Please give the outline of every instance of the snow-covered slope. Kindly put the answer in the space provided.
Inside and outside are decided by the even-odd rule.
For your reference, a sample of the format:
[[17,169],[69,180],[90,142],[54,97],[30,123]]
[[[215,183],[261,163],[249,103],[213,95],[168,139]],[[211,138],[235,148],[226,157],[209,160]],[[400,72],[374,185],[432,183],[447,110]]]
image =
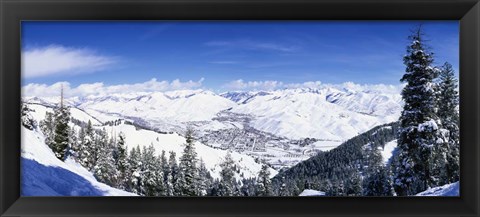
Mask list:
[[326,193],[325,192],[309,189],[305,189],[304,191],[299,194],[299,196],[325,196]]
[[391,158],[395,149],[397,146],[397,140],[393,140],[393,141],[386,143],[381,151],[382,158],[384,163],[387,164]]
[[[163,134],[148,130],[137,129],[131,125],[122,124],[117,126],[109,126],[105,127],[108,132],[123,132],[126,137],[126,144],[129,149],[136,147],[138,145],[142,147],[152,145],[154,146],[157,155],[160,155],[162,151],[166,151],[167,156],[170,151],[176,152],[177,159],[181,156],[186,142],[184,137],[181,136],[176,133],[168,134]],[[220,170],[221,172],[220,164],[224,161],[228,151],[214,148],[203,144],[197,141],[194,146],[199,158],[203,159],[206,167],[211,173],[212,177],[216,178],[220,178]],[[240,174],[243,174],[243,177],[256,177],[261,169],[261,164],[255,162],[253,157],[233,151],[230,152],[231,156],[240,172],[236,173],[236,177],[240,179]],[[272,177],[276,175],[277,171],[270,169],[270,172]]]
[[[123,121],[120,125],[115,126],[103,125],[89,114],[74,108],[70,109],[72,118],[85,122],[90,120],[95,128],[99,130],[105,129],[110,137],[115,137],[122,131],[126,137],[126,144],[129,149],[139,146],[141,147],[153,145],[158,156],[165,150],[167,157],[171,150],[176,153],[177,161],[182,154],[185,142],[185,138],[177,133],[160,133],[150,130],[140,129]],[[216,178],[220,178],[220,165],[224,160],[228,150],[217,149],[206,145],[196,141],[195,148],[199,157],[203,160],[207,169],[210,170],[212,177]],[[255,177],[261,169],[261,164],[256,162],[253,157],[233,151],[231,151],[231,156],[239,170],[236,174],[236,178],[247,177]],[[45,118],[46,111],[51,112],[52,109],[42,105],[28,103],[28,107],[32,110],[30,114],[38,123]],[[44,140],[43,135],[35,135],[38,137],[34,143],[38,143]],[[275,176],[278,172],[274,169],[270,169],[271,177]],[[24,146],[28,149],[31,142],[26,142]],[[105,115],[107,119],[113,120],[115,118]],[[78,130],[80,129],[71,123],[71,126]],[[44,145],[47,150],[51,153],[50,149]],[[52,160],[59,161],[56,158]],[[35,133],[42,133],[37,131]],[[30,138],[28,136],[24,138]]]
[[21,195],[24,196],[135,196],[135,194],[130,193],[117,189],[111,187],[97,181],[92,174],[78,164],[73,159],[68,159],[64,162],[57,159],[52,151],[44,142],[44,135],[36,129],[29,130],[22,126],[21,173]]
[[166,121],[173,122],[200,121],[211,120],[219,112],[235,105],[235,103],[210,91],[197,90],[193,91],[175,91],[163,93],[158,92],[154,93],[142,94],[130,96],[116,95],[106,97],[90,98],[78,106],[88,112],[92,110],[99,112],[114,114],[121,116],[139,117],[149,120]]
[[416,196],[460,196],[459,189],[460,189],[460,185],[459,182],[454,182],[456,183],[452,183],[437,187],[429,189],[423,192],[417,194]]
[[257,117],[253,122],[253,127],[268,132],[278,135],[296,139],[305,138],[315,138],[335,140],[345,140],[368,130],[375,126],[394,121],[398,118],[400,110],[400,100],[399,95],[380,95],[376,93],[361,92],[345,93],[333,88],[326,88],[324,89],[290,89],[274,91],[267,95],[259,95],[249,99],[247,103],[236,106],[230,111],[238,113],[251,114]]

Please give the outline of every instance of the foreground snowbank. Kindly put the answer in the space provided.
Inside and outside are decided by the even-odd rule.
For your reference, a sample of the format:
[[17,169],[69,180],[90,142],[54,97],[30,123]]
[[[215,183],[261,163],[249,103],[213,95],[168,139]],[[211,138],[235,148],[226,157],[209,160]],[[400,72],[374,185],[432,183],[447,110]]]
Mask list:
[[429,189],[423,192],[417,194],[416,196],[460,196],[459,191],[459,183],[457,180],[457,182]]
[[325,196],[325,192],[309,189],[305,189],[304,191],[299,194],[299,196]]
[[21,169],[21,195],[24,196],[136,196],[134,194],[113,188],[105,184],[98,182],[91,173],[71,159],[68,159],[64,162],[57,159],[52,151],[44,142],[44,137],[42,133],[36,130],[32,131],[22,127],[22,146]]

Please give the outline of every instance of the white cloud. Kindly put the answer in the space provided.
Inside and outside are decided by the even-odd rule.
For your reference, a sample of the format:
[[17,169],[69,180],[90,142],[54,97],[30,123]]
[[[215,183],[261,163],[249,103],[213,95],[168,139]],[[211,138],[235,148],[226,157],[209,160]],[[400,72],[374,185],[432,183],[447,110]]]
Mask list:
[[308,81],[310,82],[298,83],[294,83],[286,84],[285,87],[288,88],[320,88],[322,87],[322,82],[318,81]]
[[231,81],[221,86],[224,88],[234,90],[274,90],[283,87],[283,83],[278,81],[251,81],[245,82],[241,79],[237,80]]
[[338,85],[332,85],[338,87],[347,89],[355,91],[375,91],[383,93],[400,93],[403,88],[406,84],[393,85],[379,84],[358,84],[351,82],[345,82],[345,83]]
[[66,47],[59,45],[48,45],[50,46],[29,49],[22,52],[22,76],[25,78],[41,77],[50,75],[90,73],[99,71],[116,62],[114,57],[105,56],[99,55],[90,49]]
[[125,94],[141,92],[160,92],[172,90],[194,89],[202,87],[203,78],[197,81],[190,81],[183,82],[178,79],[171,81],[158,81],[154,78],[146,82],[130,84],[112,85],[107,86],[103,82],[82,84],[76,87],[72,87],[70,83],[66,82],[58,82],[51,85],[30,83],[22,87],[22,95],[29,97],[55,97],[59,95],[60,89],[63,84],[63,86],[66,97],[72,97],[76,96],[81,97],[92,95],[97,95],[101,96],[115,94]]

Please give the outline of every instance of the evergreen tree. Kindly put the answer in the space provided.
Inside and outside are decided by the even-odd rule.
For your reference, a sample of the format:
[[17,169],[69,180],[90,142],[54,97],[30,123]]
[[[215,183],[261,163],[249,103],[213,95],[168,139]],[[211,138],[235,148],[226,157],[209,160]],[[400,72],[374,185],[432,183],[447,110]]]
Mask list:
[[116,146],[115,151],[116,149],[116,153],[114,156],[116,170],[118,171],[118,181],[116,185],[116,187],[123,188],[125,187],[126,178],[127,176],[128,164],[128,157],[127,148],[125,142],[125,134],[121,132],[118,137],[118,142],[115,143]]
[[98,155],[98,161],[94,168],[94,173],[97,180],[106,184],[112,186],[117,182],[118,176],[113,155],[113,145],[108,141],[108,137],[104,128],[101,134],[99,134],[98,143],[99,148]]
[[155,196],[157,192],[156,187],[159,175],[156,173],[159,172],[159,165],[156,165],[157,160],[154,154],[156,149],[151,145],[147,147],[144,146],[142,152],[141,165],[141,171],[140,173],[142,178],[141,179],[140,186],[142,194],[146,196]]
[[[455,77],[453,68],[447,61],[442,67],[440,74],[440,79],[438,99],[438,115],[442,122],[443,126],[448,132],[448,141],[445,145],[438,148],[437,153],[442,154],[437,158],[437,164],[441,164],[444,161],[446,165],[445,168],[440,170],[445,173],[445,178],[439,184],[441,185],[458,181],[459,179],[459,136],[459,115],[458,111],[459,99],[457,88],[458,88],[458,82]],[[438,162],[438,158],[441,158],[440,162]]]
[[68,158],[70,156],[77,160],[78,162],[78,155],[77,153],[79,146],[78,134],[75,128],[71,128],[71,129],[69,132],[69,144],[67,148],[66,154],[66,158]]
[[346,192],[347,196],[361,196],[363,190],[362,185],[362,178],[358,171],[356,169],[352,171],[352,176],[350,179],[346,180]]
[[288,188],[286,180],[284,176],[281,177],[281,182],[279,190],[277,195],[282,196],[291,196],[291,193],[289,188]]
[[131,176],[128,176],[129,180],[128,181],[127,190],[131,192],[135,193],[139,195],[142,195],[142,184],[143,180],[142,167],[142,160],[141,151],[139,146],[137,146],[130,151],[129,160],[130,169],[128,170],[131,172]]
[[60,105],[54,109],[54,133],[53,140],[52,149],[58,159],[63,160],[65,159],[66,152],[69,144],[69,140],[70,128],[68,124],[70,120],[70,115],[69,108],[63,104],[63,88],[62,90],[62,97]]
[[243,185],[242,185],[240,190],[241,194],[241,196],[256,196],[256,180],[253,178],[247,178],[242,180]]
[[398,159],[400,161],[395,163],[394,174],[394,188],[399,196],[412,195],[425,190],[430,187],[434,187],[434,177],[431,170],[432,158],[432,150],[437,146],[445,142],[445,138],[441,129],[441,122],[436,114],[437,108],[435,93],[436,86],[433,82],[437,75],[436,69],[432,67],[433,59],[433,54],[426,51],[421,28],[419,27],[410,37],[412,43],[407,48],[407,55],[404,56],[404,63],[406,66],[406,72],[400,80],[407,83],[402,92],[402,96],[404,104],[400,119],[400,123],[401,127],[398,139]]
[[173,185],[174,187],[176,197],[177,196],[188,196],[185,192],[186,185],[185,180],[185,176],[184,171],[179,169],[176,175],[176,179]]
[[260,196],[272,196],[272,186],[270,178],[270,172],[268,166],[265,164],[263,164],[261,169],[259,172],[257,180],[257,195]]
[[86,127],[81,129],[79,136],[79,141],[80,143],[78,155],[80,160],[80,163],[86,168],[91,172],[94,168],[96,164],[96,156],[98,151],[96,141],[96,137],[97,137],[90,120],[89,120]]
[[31,109],[26,104],[22,102],[21,105],[21,122],[24,127],[30,130],[32,130],[37,127],[35,126],[37,125],[30,113]]
[[182,175],[180,180],[181,184],[179,186],[183,196],[196,196],[198,192],[197,190],[198,180],[197,154],[194,147],[193,134],[192,129],[187,129],[186,136],[186,142],[184,150],[182,155],[180,158],[179,168]]
[[164,181],[166,184],[168,177],[168,176],[170,173],[170,167],[168,161],[166,157],[166,153],[163,149],[160,158],[160,159],[162,167],[162,171],[164,176]]
[[54,136],[55,122],[53,113],[47,111],[45,115],[45,116],[44,120],[40,121],[40,128],[42,132],[45,136],[45,144],[53,150],[54,144]]
[[203,159],[200,159],[199,168],[199,172],[198,179],[197,184],[198,182],[198,191],[197,195],[200,196],[204,196],[207,194],[207,190],[210,186],[212,184],[211,181],[212,178],[204,163]]
[[[173,195],[175,196],[179,196],[181,192],[179,188],[178,180],[178,176],[179,170],[178,165],[176,160],[176,156],[175,152],[171,151],[169,157],[169,165],[170,171],[169,176],[171,176],[171,182],[167,183],[167,186],[170,185],[173,187]],[[167,178],[168,180],[168,175]]]
[[174,196],[175,194],[175,192],[173,184],[173,178],[172,173],[168,173],[167,176],[167,180],[165,184],[165,189],[166,187],[165,194],[167,196]]
[[155,192],[156,192],[155,196],[166,196],[166,189],[165,180],[160,157],[156,157],[155,168],[156,170],[154,171],[155,183],[156,183],[155,188],[156,186]]
[[220,165],[221,169],[220,175],[221,177],[219,188],[219,192],[220,196],[233,196],[233,195],[235,191],[235,183],[236,183],[234,175],[235,175],[234,170],[234,166],[235,164],[231,156],[230,152],[227,152],[225,159]]
[[387,168],[383,166],[382,157],[379,148],[372,148],[367,150],[368,166],[367,170],[365,172],[365,178],[363,181],[363,196],[393,196],[392,186],[389,174]]

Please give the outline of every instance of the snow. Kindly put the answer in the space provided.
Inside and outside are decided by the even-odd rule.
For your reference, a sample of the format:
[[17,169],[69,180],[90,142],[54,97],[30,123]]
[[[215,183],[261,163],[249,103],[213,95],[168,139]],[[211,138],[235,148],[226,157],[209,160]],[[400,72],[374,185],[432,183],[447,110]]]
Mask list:
[[305,189],[304,191],[299,194],[299,196],[325,196],[325,192],[309,189]]
[[[176,133],[170,134],[163,134],[148,130],[137,130],[134,126],[122,124],[118,126],[106,127],[107,132],[112,132],[115,134],[122,131],[126,137],[125,142],[129,150],[139,145],[142,148],[153,144],[157,155],[160,155],[164,150],[168,156],[169,152],[172,151],[176,153],[177,161],[183,152],[185,142],[185,138]],[[216,178],[220,178],[220,172],[221,170],[220,165],[225,159],[227,152],[227,150],[216,149],[205,145],[199,142],[195,142],[194,146],[199,158],[202,158],[205,164],[206,168],[210,170],[212,177]],[[231,151],[231,156],[245,177],[256,177],[261,169],[262,164],[256,163],[253,157],[233,151]],[[275,176],[278,172],[275,170],[270,168],[271,177]],[[240,179],[240,174],[236,173],[236,178]]]
[[458,182],[448,184],[441,186],[432,188],[420,193],[416,194],[416,196],[460,196],[459,190],[460,186],[459,182],[457,181]]
[[333,149],[337,147],[344,142],[340,141],[318,141],[314,143],[313,142],[313,147],[314,146],[316,150],[324,151],[328,151]]
[[91,173],[77,163],[72,159],[68,159],[64,162],[56,158],[54,154],[51,150],[44,142],[45,139],[42,133],[35,129],[31,131],[22,126],[21,165],[21,195],[24,196],[135,196],[135,194],[130,193],[117,189],[111,187],[96,180]]
[[158,92],[135,96],[128,97],[116,95],[109,97],[93,97],[89,100],[79,105],[79,107],[89,111],[93,110],[99,112],[114,114],[120,114],[124,116],[139,117],[145,118],[151,120],[170,122],[201,121],[210,120],[214,117],[216,113],[236,105],[235,103],[210,91],[194,90],[184,90],[180,91],[174,91],[163,93]]
[[380,95],[376,93],[355,92],[355,94],[350,94],[331,88],[312,91],[301,91],[297,89],[292,89],[272,91],[267,95],[256,96],[248,100],[248,103],[238,105],[232,108],[231,111],[237,113],[254,115],[257,118],[252,122],[252,126],[257,129],[278,135],[294,139],[309,138],[315,138],[333,140],[346,140],[370,129],[375,126],[383,124],[397,120],[401,110],[401,99],[400,95]]
[[381,155],[384,163],[387,164],[392,156],[393,154],[393,152],[397,146],[397,140],[393,140],[393,141],[386,143],[381,151]]
[[[228,109],[235,113],[254,115],[254,119],[249,125],[257,129],[292,139],[312,138],[332,140],[346,140],[375,126],[398,120],[402,106],[401,96],[398,91],[382,91],[354,86],[350,88],[330,86],[319,89],[301,88],[259,92],[257,91],[234,92],[219,94],[203,90],[186,90],[165,92],[126,94],[116,94],[109,96],[94,96],[86,97],[82,100],[76,99],[78,107],[102,121],[111,120],[107,117],[140,118],[152,123],[156,126],[184,126],[184,122],[199,121],[211,122],[218,112]],[[223,127],[217,123],[216,127]],[[391,90],[385,86],[383,89]]]
[[[79,120],[81,120],[87,122],[90,120],[93,125],[97,125],[101,124],[98,120],[85,112],[77,108],[72,107],[74,108],[70,108],[70,113],[72,118]],[[48,112],[53,113],[53,109],[45,106],[44,105],[34,104],[28,104],[29,108],[34,110],[36,112],[31,112],[32,117],[36,120],[43,120],[45,117],[46,112]]]
[[[124,133],[126,137],[126,145],[129,150],[137,146],[144,147],[153,144],[157,155],[160,155],[162,151],[165,151],[168,157],[169,152],[172,151],[176,153],[177,161],[182,154],[185,142],[185,138],[177,133],[166,134],[160,133],[150,130],[145,130],[141,129],[137,130],[135,126],[129,125],[123,123],[117,126],[101,126],[99,121],[93,122],[92,116],[85,112],[75,109],[80,112],[72,112],[72,117],[85,122],[90,120],[97,125],[93,127],[101,131],[104,127],[110,137],[117,137],[120,132]],[[224,160],[227,150],[216,149],[196,141],[195,148],[199,158],[203,158],[206,168],[210,170],[212,177],[216,178],[220,178],[220,165]],[[244,177],[256,177],[261,168],[262,164],[256,163],[254,157],[233,151],[232,150],[231,155],[240,171],[235,177],[240,181],[242,173]],[[45,118],[46,111],[51,111],[51,109],[41,105],[29,104],[30,107],[35,109],[31,114],[38,123]],[[67,163],[71,163],[69,169],[88,177],[89,172],[84,170],[79,170],[80,165],[75,165],[67,159]],[[56,158],[48,158],[46,159],[40,158],[39,161],[47,166],[58,163]],[[210,125],[213,129],[220,128],[226,124],[216,121],[212,121]],[[184,97],[188,92],[184,91],[174,95],[170,93],[169,97]],[[271,178],[279,172],[270,167]],[[104,114],[104,119],[115,120],[116,118]],[[47,146],[46,149],[39,150],[53,154]],[[44,138],[37,138],[35,143],[44,141]],[[31,156],[30,152],[26,152],[24,156]],[[37,146],[32,147],[25,145],[28,150]],[[55,162],[42,162],[46,160],[52,160]],[[72,126],[78,130],[78,126]],[[36,152],[32,150],[31,153]]]
[[428,130],[438,130],[438,126],[436,122],[434,120],[431,120],[427,121],[418,125],[418,127],[417,127],[419,132],[422,132]]

